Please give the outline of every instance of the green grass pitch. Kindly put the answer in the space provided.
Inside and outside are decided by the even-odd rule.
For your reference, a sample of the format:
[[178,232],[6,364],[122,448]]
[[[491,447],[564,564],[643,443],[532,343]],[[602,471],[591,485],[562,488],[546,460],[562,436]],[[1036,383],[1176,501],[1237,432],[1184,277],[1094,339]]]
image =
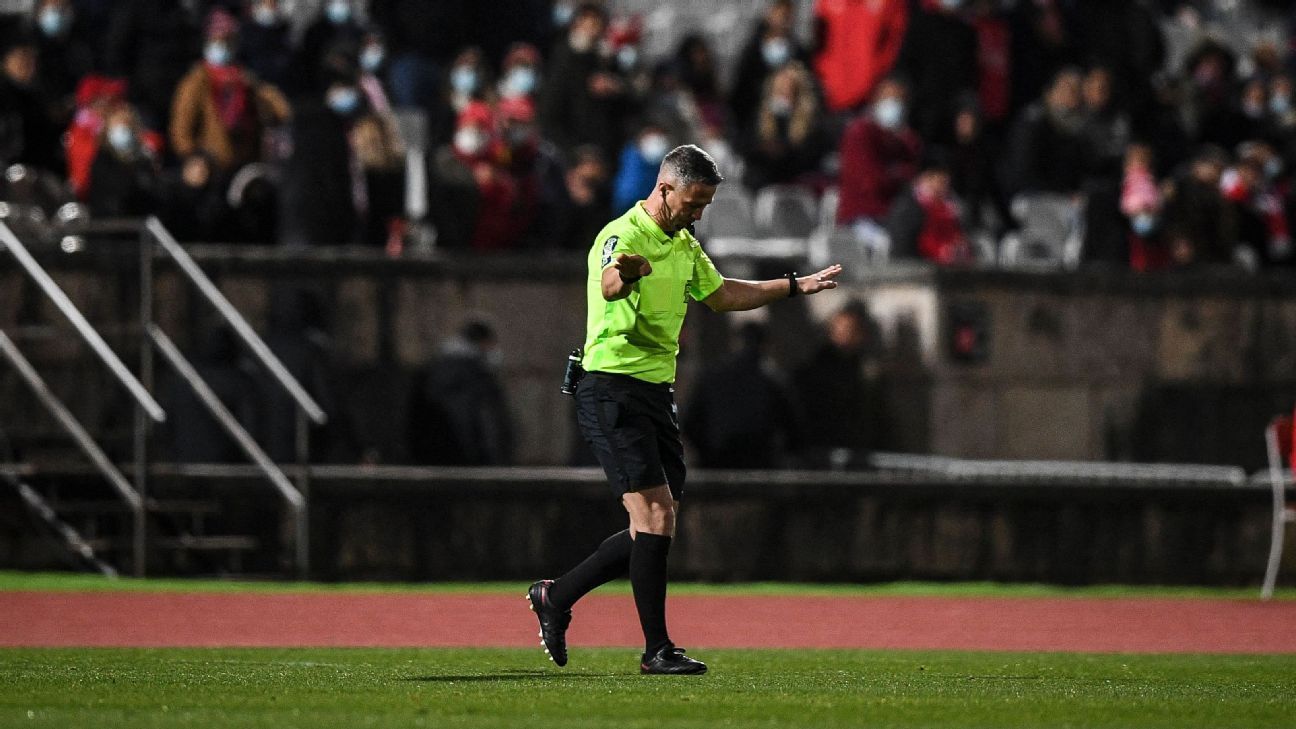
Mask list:
[[701,677],[651,677],[637,675],[637,655],[629,649],[576,649],[566,670],[550,666],[539,650],[509,649],[0,649],[0,727],[319,727],[645,727],[1050,727],[1291,727],[1296,713],[1296,656],[1180,656],[780,650],[693,650],[710,663],[711,673]]

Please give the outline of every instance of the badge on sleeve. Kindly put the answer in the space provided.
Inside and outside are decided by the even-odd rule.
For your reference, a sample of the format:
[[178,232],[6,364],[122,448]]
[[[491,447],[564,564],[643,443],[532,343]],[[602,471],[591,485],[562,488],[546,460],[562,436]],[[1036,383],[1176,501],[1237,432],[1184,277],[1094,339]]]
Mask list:
[[608,238],[603,245],[603,250],[601,267],[607,267],[611,262],[612,258],[612,254],[616,246],[619,241],[619,237],[614,235]]

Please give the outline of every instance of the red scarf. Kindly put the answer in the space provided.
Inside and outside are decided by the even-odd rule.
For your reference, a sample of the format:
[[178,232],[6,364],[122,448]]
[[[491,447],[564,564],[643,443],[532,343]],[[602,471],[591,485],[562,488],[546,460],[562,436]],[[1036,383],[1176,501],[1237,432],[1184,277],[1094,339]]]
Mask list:
[[209,63],[204,64],[211,87],[213,100],[216,104],[219,116],[224,127],[231,130],[243,124],[247,109],[247,87],[240,68],[234,65],[216,66]]

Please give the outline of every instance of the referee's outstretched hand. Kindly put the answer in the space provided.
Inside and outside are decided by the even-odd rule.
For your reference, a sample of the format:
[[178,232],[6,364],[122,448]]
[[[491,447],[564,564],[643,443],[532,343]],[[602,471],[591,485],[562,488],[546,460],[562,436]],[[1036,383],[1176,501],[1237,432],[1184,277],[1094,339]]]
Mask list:
[[617,255],[613,267],[617,269],[623,279],[633,280],[648,275],[652,272],[651,263],[642,255],[621,253]]
[[835,264],[811,275],[799,277],[797,281],[799,292],[806,295],[817,293],[823,290],[836,288],[839,284],[834,280],[843,270],[841,264]]

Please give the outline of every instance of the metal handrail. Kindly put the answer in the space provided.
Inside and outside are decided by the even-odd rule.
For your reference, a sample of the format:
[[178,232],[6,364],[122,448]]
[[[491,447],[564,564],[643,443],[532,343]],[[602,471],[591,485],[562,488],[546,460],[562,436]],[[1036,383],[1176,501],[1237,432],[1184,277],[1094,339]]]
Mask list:
[[146,326],[147,334],[158,350],[180,376],[193,390],[208,411],[234,440],[293,510],[295,527],[295,558],[298,569],[302,574],[306,574],[308,562],[307,541],[306,501],[304,497],[233,415],[169,337],[156,324],[150,323]]
[[79,334],[154,421],[160,423],[166,420],[165,412],[147,390],[122,362],[51,277],[35,260],[27,249],[7,225],[0,221],[0,240],[24,269],[72,324]]
[[72,438],[82,452],[127,504],[132,512],[133,536],[133,566],[136,574],[142,576],[144,569],[145,548],[144,535],[145,507],[142,497],[130,484],[71,412],[52,391],[8,336],[0,330],[0,352],[15,368],[45,408]]
[[328,418],[322,409],[274,354],[243,317],[156,217],[149,217],[145,223],[145,228],[168,255],[176,262],[180,269],[218,311],[275,379],[288,393],[311,421],[318,425],[326,424]]
[[869,456],[869,465],[878,469],[934,473],[953,478],[966,478],[1103,481],[1130,483],[1182,482],[1201,483],[1215,483],[1239,488],[1247,483],[1247,475],[1244,469],[1235,466],[1072,461],[1016,460],[978,460],[914,454],[876,452]]
[[44,498],[28,485],[13,477],[0,475],[0,479],[9,483],[32,512],[48,525],[62,541],[66,548],[94,567],[97,571],[107,577],[114,578],[119,576],[117,570],[99,558],[92,547],[74,529],[61,519]]

